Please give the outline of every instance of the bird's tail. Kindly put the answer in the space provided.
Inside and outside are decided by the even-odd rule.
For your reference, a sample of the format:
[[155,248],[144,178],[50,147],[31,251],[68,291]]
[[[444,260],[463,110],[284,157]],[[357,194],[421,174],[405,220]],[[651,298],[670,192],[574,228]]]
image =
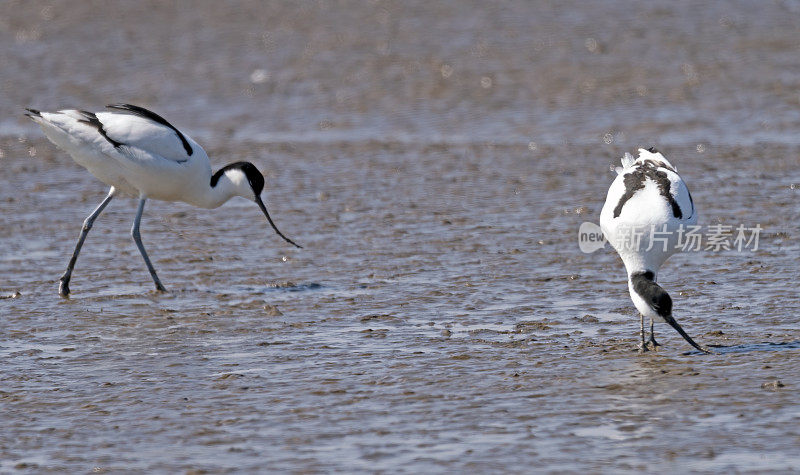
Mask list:
[[677,172],[676,168],[665,158],[663,154],[654,147],[651,147],[647,149],[641,148],[637,149],[639,154],[638,158],[634,158],[631,154],[626,152],[624,156],[621,159],[621,167],[612,167],[612,170],[618,174],[622,174],[629,168],[637,164],[643,163],[647,160],[654,162],[659,166],[669,169],[673,171]]
[[650,160],[658,164],[658,165],[671,170],[677,172],[677,170],[665,157],[661,152],[654,147],[647,148],[649,149],[640,148],[638,149],[639,155],[637,162],[643,162],[646,160]]
[[624,156],[622,157],[621,161],[622,167],[614,167],[613,170],[619,175],[624,173],[626,169],[630,168],[636,161],[631,154],[626,152]]
[[41,124],[44,120],[42,116],[40,111],[35,109],[29,108],[24,109],[27,111],[24,115],[25,115],[35,122]]

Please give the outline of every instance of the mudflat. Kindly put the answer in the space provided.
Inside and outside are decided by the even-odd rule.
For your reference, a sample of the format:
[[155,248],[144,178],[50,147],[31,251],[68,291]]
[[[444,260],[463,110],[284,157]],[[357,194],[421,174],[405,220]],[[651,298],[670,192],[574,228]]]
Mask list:
[[[785,3],[714,2],[633,7],[627,2],[514,2],[493,4],[456,2],[177,3],[115,2],[102,8],[85,2],[0,3],[0,161],[0,403],[0,470],[5,471],[391,471],[441,472],[797,470],[800,466],[798,275],[799,35],[800,7]],[[147,202],[142,237],[168,293],[156,293],[129,233],[136,201],[116,198],[93,226],[73,275],[71,300],[59,299],[56,288],[86,215],[104,198],[106,188],[50,143],[21,113],[21,107],[98,109],[119,101],[151,107],[204,146],[216,169],[232,161],[250,160],[266,173],[265,201],[280,230],[305,247],[297,250],[276,237],[255,205],[241,198],[211,212],[176,203]],[[691,191],[703,225],[761,226],[759,247],[679,253],[663,267],[658,280],[673,297],[676,320],[715,355],[700,355],[666,325],[658,325],[659,352],[636,353],[638,318],[629,298],[622,263],[609,247],[587,255],[578,249],[578,229],[584,221],[596,221],[622,153],[654,144],[676,165]]]

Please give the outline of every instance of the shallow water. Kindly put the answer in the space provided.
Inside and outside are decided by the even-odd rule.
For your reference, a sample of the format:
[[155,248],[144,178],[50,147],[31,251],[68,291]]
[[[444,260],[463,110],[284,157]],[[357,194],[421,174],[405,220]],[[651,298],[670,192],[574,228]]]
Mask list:
[[[697,10],[675,5],[634,8],[618,2],[511,3],[491,10],[465,2],[244,4],[235,9],[204,3],[173,7],[120,2],[97,17],[94,5],[61,3],[0,3],[0,56],[4,65],[0,111],[0,217],[0,337],[0,471],[327,471],[489,472],[560,471],[797,470],[800,466],[798,367],[800,299],[793,282],[798,272],[798,76],[797,40],[800,11],[796,2],[761,4],[720,2]],[[57,285],[86,214],[102,200],[106,189],[19,116],[20,108],[97,107],[122,100],[150,106],[204,144],[216,168],[233,160],[252,160],[267,175],[266,203],[278,227],[305,248],[294,249],[277,238],[252,203],[237,199],[212,212],[172,203],[147,202],[142,237],[168,293],[157,295],[128,232],[136,208],[133,199],[115,199],[90,233],[72,280],[70,301],[57,298]],[[638,326],[619,259],[607,248],[590,255],[577,250],[579,223],[597,220],[617,157],[641,145],[657,145],[677,165],[692,191],[702,224],[762,225],[760,250],[686,253],[671,258],[658,278],[675,299],[675,314],[688,333],[717,352],[703,357],[663,324],[657,327],[662,349],[642,355],[635,353]]]

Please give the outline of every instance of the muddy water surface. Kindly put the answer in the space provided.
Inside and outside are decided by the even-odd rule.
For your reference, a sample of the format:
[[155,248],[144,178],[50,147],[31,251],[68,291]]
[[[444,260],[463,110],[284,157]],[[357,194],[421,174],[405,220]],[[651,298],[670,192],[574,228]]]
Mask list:
[[[0,131],[0,297],[0,424],[0,471],[322,471],[508,472],[561,471],[798,470],[800,461],[798,251],[798,37],[800,10],[792,1],[762,7],[724,2],[696,10],[678,6],[636,8],[612,2],[514,3],[488,10],[466,2],[245,4],[236,9],[201,3],[173,6],[120,3],[99,18],[92,4],[2,2],[0,57],[3,61]],[[147,202],[142,237],[169,293],[157,295],[129,233],[136,202],[116,198],[94,225],[74,273],[71,300],[57,298],[57,285],[85,215],[102,200],[106,189],[18,115],[22,106],[98,108],[121,100],[149,105],[204,144],[216,168],[235,159],[255,162],[267,177],[266,203],[281,230],[305,248],[294,250],[273,233],[254,204],[239,198],[212,212],[172,203]],[[609,249],[583,255],[576,244],[579,224],[597,220],[616,158],[640,145],[657,145],[676,164],[692,190],[703,224],[761,225],[759,250],[686,253],[671,258],[659,276],[686,331],[718,353],[701,356],[665,325],[658,327],[661,350],[639,356],[635,351],[638,321],[629,299],[621,262]]]

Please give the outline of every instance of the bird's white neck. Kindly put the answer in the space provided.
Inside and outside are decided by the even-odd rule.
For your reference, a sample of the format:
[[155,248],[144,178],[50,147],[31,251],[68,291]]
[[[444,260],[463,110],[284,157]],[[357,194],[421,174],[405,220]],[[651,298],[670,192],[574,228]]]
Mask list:
[[186,201],[190,204],[199,207],[209,209],[217,208],[235,196],[241,196],[253,201],[253,192],[247,183],[247,179],[242,172],[230,172],[230,171],[222,174],[212,187],[210,183],[206,186],[196,189]]

